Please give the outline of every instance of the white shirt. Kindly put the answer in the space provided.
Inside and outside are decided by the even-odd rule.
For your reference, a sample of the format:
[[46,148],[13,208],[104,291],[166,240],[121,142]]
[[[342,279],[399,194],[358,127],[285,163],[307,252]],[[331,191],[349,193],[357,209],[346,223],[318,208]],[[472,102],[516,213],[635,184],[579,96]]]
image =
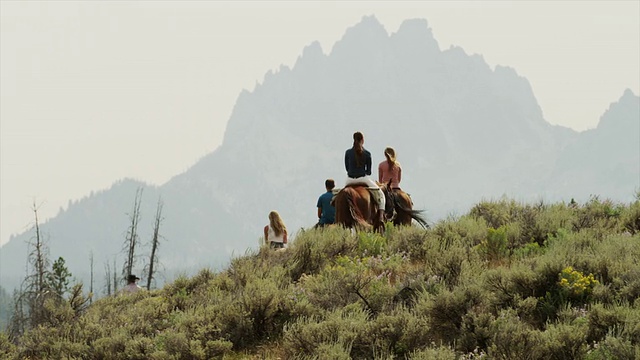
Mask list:
[[268,241],[271,242],[283,243],[284,241],[284,234],[283,232],[280,236],[276,236],[275,233],[271,227],[272,226],[269,226],[268,233]]
[[128,283],[122,290],[122,292],[127,293],[134,293],[140,291],[142,288],[135,283]]

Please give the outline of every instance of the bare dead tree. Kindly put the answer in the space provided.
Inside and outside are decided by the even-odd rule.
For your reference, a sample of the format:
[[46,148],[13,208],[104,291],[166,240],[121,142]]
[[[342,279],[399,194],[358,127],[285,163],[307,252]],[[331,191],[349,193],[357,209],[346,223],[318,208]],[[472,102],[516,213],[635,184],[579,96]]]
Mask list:
[[33,244],[32,242],[33,249],[30,255],[32,259],[33,273],[35,280],[32,285],[34,288],[33,290],[38,294],[45,292],[45,281],[47,273],[48,257],[48,250],[41,235],[36,204],[33,202],[33,209],[35,221],[35,236]]
[[89,259],[90,261],[90,279],[89,298],[89,304],[92,304],[93,295],[94,279],[94,261],[93,250],[92,252],[91,250]]
[[149,291],[151,288],[151,284],[155,274],[158,262],[158,258],[157,254],[159,246],[160,237],[159,232],[160,225],[163,219],[162,214],[163,206],[164,204],[161,198],[159,196],[157,207],[156,214],[154,222],[153,231],[153,236],[151,244],[151,252],[148,267],[146,272],[147,278],[147,283],[146,287]]
[[116,260],[114,257],[113,262],[113,274],[112,272],[113,278],[112,277],[113,283],[113,292],[114,296],[117,292],[118,290],[118,285],[116,268],[117,268],[116,264]]
[[31,328],[35,327],[42,321],[44,314],[44,302],[47,294],[46,279],[48,272],[49,263],[48,254],[48,248],[44,241],[40,231],[40,227],[38,215],[38,208],[34,202],[32,208],[34,215],[34,224],[35,234],[30,244],[32,249],[29,255],[29,261],[31,268],[31,272],[25,280],[27,284],[25,288],[29,314],[28,316]]
[[27,274],[21,285],[20,291],[14,295],[14,315],[11,320],[11,335],[14,339],[23,334],[26,329],[35,327],[42,322],[45,316],[44,302],[50,293],[48,286],[47,278],[49,274],[49,269],[48,248],[41,234],[38,213],[38,207],[34,201],[32,208],[34,215],[34,235],[28,242],[30,249],[27,260]]
[[106,295],[109,296],[112,294],[112,276],[109,261],[107,261],[104,266],[105,268],[105,287]]
[[129,214],[130,222],[123,248],[123,250],[126,254],[126,258],[123,267],[122,273],[123,281],[127,278],[127,276],[133,273],[133,269],[135,262],[135,251],[138,244],[138,236],[137,229],[140,218],[140,206],[143,189],[140,186],[136,191],[132,212]]

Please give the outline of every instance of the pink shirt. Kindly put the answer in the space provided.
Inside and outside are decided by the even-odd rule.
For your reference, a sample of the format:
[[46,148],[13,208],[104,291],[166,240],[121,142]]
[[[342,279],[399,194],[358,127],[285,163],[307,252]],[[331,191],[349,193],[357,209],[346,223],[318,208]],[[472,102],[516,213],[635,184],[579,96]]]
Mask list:
[[401,178],[402,172],[400,163],[396,162],[396,163],[392,170],[389,169],[389,163],[385,160],[380,163],[378,167],[379,182],[386,184],[392,179],[391,186],[393,188],[399,188],[399,183],[401,182]]

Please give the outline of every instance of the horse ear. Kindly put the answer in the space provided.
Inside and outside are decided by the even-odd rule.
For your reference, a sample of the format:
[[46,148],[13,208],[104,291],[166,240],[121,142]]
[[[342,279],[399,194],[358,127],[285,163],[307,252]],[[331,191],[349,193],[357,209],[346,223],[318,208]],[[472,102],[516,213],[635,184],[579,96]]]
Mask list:
[[388,189],[391,189],[392,179],[391,177],[386,185]]

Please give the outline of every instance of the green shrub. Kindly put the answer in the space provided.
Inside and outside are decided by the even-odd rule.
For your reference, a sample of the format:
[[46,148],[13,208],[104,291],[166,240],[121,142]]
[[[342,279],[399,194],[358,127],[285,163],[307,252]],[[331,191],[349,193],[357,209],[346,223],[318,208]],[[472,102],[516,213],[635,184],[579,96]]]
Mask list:
[[536,354],[538,358],[551,359],[582,359],[586,354],[588,347],[586,342],[587,338],[588,326],[587,321],[582,321],[585,319],[579,319],[570,323],[564,323],[550,324],[547,328],[541,335],[541,342],[537,349]]
[[477,218],[481,218],[486,222],[489,227],[496,229],[507,224],[510,220],[511,207],[515,206],[515,202],[509,201],[503,199],[503,200],[497,202],[493,201],[483,201],[472,207],[469,213],[470,216]]
[[577,217],[573,226],[576,231],[587,228],[599,228],[608,230],[612,230],[617,228],[624,206],[620,204],[615,204],[609,199],[602,201],[596,196],[592,196],[590,200],[584,205],[577,209]]
[[446,250],[452,246],[461,246],[463,243],[465,247],[471,247],[480,244],[486,237],[488,225],[484,219],[471,216],[464,216],[457,220],[449,219],[437,223],[432,231],[427,233],[437,241],[440,250]]
[[306,276],[301,279],[300,286],[302,293],[311,303],[320,308],[330,310],[347,305],[354,302],[362,301],[364,306],[373,314],[377,313],[386,305],[392,303],[396,290],[390,283],[390,279],[394,273],[401,258],[397,255],[384,259],[379,256],[375,257],[353,258],[346,256],[339,256],[336,260],[335,264],[326,266],[320,273],[314,276]]
[[521,259],[528,258],[539,255],[543,252],[543,248],[536,242],[526,243],[521,247],[514,250],[514,257],[517,259]]
[[635,235],[640,233],[640,200],[636,200],[636,201],[629,205],[629,207],[623,209],[620,217],[620,221],[622,229],[627,232],[631,235]]
[[0,330],[0,358],[5,359],[17,359],[16,349],[15,344],[11,343],[6,333]]
[[387,248],[389,253],[405,253],[411,261],[424,261],[427,259],[425,250],[423,245],[427,239],[429,232],[417,227],[402,227],[401,231],[397,230],[389,231],[387,238]]
[[350,230],[339,227],[327,227],[310,231],[306,231],[298,235],[294,244],[287,250],[291,253],[291,264],[287,265],[289,270],[290,276],[293,281],[297,281],[304,274],[309,275],[318,273],[323,267],[335,257],[339,255],[353,255],[358,247],[358,242],[357,237],[352,234]]
[[520,317],[512,310],[506,310],[501,312],[497,318],[491,323],[490,328],[491,344],[488,348],[487,352],[491,359],[503,359],[507,360],[514,359],[537,359],[539,358],[535,351],[540,342],[540,332],[529,325],[521,321]]
[[629,340],[611,336],[607,336],[604,340],[593,344],[585,357],[586,360],[607,360],[630,359],[637,359],[640,355],[640,344],[634,344]]
[[386,238],[381,235],[377,233],[365,232],[358,232],[358,252],[363,256],[380,256],[386,248]]
[[387,314],[382,314],[371,320],[364,338],[372,339],[371,348],[378,353],[382,354],[386,354],[392,357],[403,357],[416,350],[429,345],[434,340],[430,336],[426,319],[412,314],[406,308],[398,308]]
[[443,291],[439,294],[433,295],[422,293],[418,300],[415,309],[417,315],[425,317],[428,321],[431,337],[444,343],[451,343],[460,336],[462,328],[463,317],[472,307],[479,303],[480,299],[479,293],[477,289],[467,288],[458,288],[453,291]]
[[282,344],[287,356],[291,357],[297,355],[311,355],[316,354],[316,350],[323,344],[339,344],[352,348],[354,344],[369,341],[369,339],[364,339],[362,335],[367,325],[367,319],[370,315],[358,305],[350,305],[329,313],[324,317],[300,318],[286,325],[285,324],[282,340]]
[[508,257],[506,227],[503,226],[497,229],[489,228],[486,237],[478,246],[478,250],[486,261],[492,266],[501,265],[503,261]]
[[436,239],[430,239],[425,245],[428,260],[425,265],[427,271],[425,275],[434,275],[438,277],[451,289],[458,285],[463,268],[463,263],[468,257],[469,250],[463,247],[460,242],[456,242],[445,249],[441,248]]

